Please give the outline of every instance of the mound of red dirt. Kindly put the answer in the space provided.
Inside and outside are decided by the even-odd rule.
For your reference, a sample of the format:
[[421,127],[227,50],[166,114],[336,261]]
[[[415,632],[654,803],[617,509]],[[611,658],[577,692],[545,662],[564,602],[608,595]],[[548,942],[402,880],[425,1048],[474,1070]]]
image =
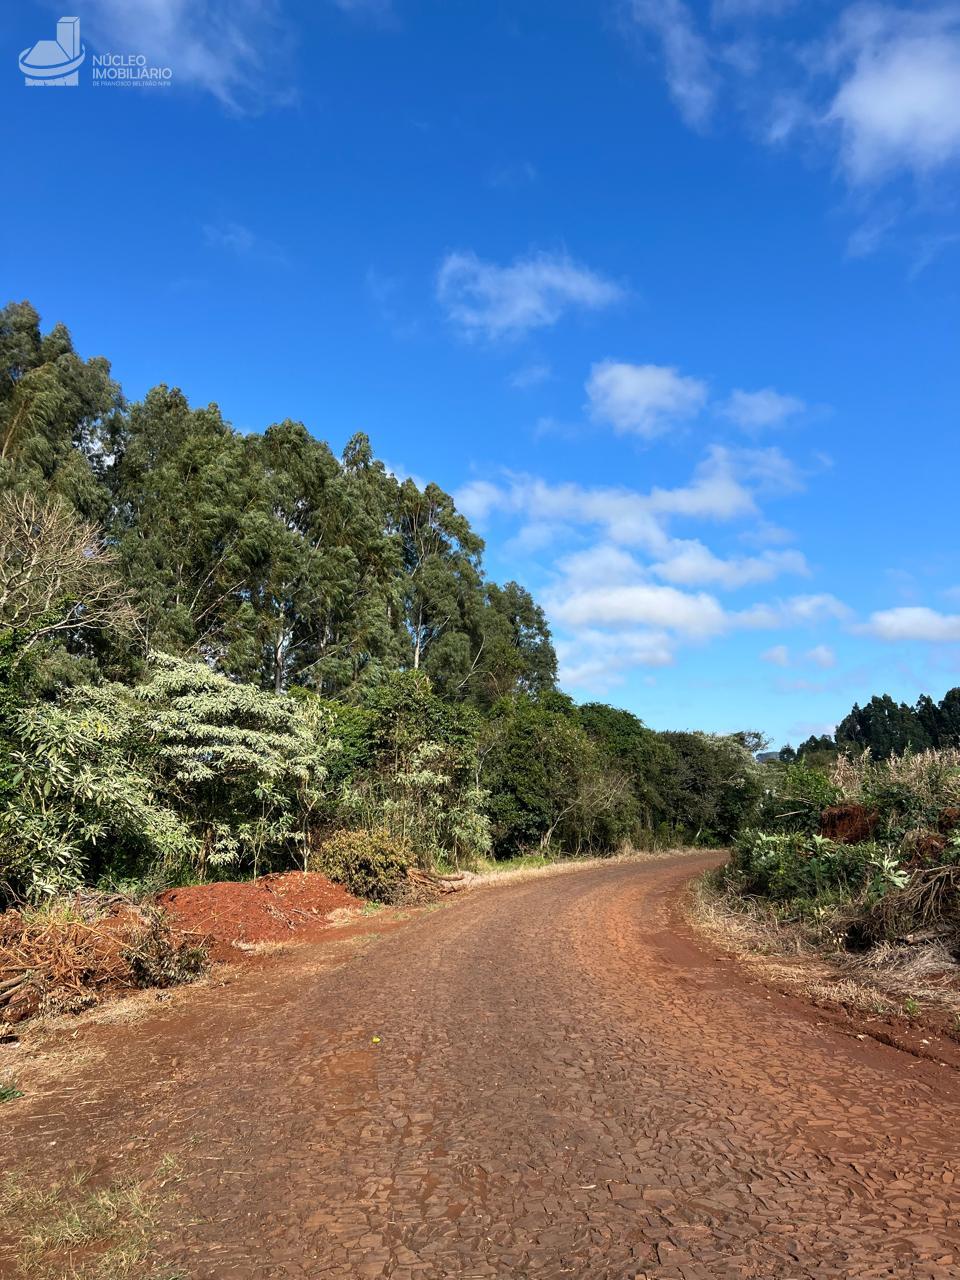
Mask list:
[[821,835],[842,844],[855,844],[870,841],[873,837],[879,818],[878,813],[855,803],[845,803],[831,806],[824,810],[821,816]]
[[167,912],[174,929],[202,938],[212,959],[237,961],[247,949],[259,943],[307,941],[317,937],[327,926],[330,913],[338,909],[360,906],[360,901],[319,873],[291,872],[267,876],[253,882],[218,882],[169,890],[159,895],[157,902]]

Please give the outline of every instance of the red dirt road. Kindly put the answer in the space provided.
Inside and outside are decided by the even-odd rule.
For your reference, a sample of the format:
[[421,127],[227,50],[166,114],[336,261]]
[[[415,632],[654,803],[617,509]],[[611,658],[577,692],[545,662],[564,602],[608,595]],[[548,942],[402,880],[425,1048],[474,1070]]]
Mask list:
[[960,1277],[960,1077],[950,1070],[817,1022],[817,1012],[743,980],[735,963],[703,951],[675,918],[677,887],[706,861],[622,863],[479,890],[397,929],[336,967],[318,959],[325,947],[307,947],[128,1027],[90,1027],[77,1039],[100,1054],[36,1096],[3,1107],[4,1154],[15,1153],[28,1171],[51,1175],[83,1160],[103,1176],[175,1155],[183,1173],[159,1255],[174,1274],[196,1280],[491,1277],[657,1278]]

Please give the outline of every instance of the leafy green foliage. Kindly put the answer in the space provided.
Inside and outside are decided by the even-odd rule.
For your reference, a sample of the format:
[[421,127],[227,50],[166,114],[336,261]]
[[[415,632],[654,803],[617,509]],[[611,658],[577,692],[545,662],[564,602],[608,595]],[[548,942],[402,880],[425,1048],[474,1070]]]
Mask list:
[[796,832],[811,835],[820,833],[822,812],[841,798],[841,790],[824,771],[808,764],[808,757],[804,756],[800,760],[791,762],[781,771],[768,773],[766,780],[773,784],[768,787],[762,806],[760,825],[764,830],[787,833]]
[[699,733],[668,733],[662,735],[663,742],[673,753],[672,766],[661,780],[664,820],[679,836],[694,843],[728,844],[742,828],[753,820],[763,792],[763,777],[750,751],[737,736],[726,737]]
[[470,707],[453,705],[438,697],[424,672],[414,671],[394,674],[366,697],[366,708],[373,716],[371,765],[343,790],[341,805],[345,817],[370,829],[383,828],[404,845],[410,846],[423,866],[442,860],[458,866],[488,852],[491,846],[490,824],[485,809],[486,793],[479,783],[480,716]]
[[826,735],[812,736],[800,745],[797,752],[811,764],[829,766],[840,752],[862,752],[868,749],[874,759],[879,760],[909,752],[960,747],[960,687],[948,690],[939,704],[927,695],[922,695],[914,706],[896,702],[887,694],[872,697],[865,706],[855,705],[837,727],[835,739]]
[[119,389],[110,377],[109,362],[99,357],[84,362],[75,354],[69,332],[63,325],[57,325],[47,334],[41,336],[37,312],[28,302],[12,303],[0,311],[0,489],[41,497],[60,496],[84,518],[102,519],[108,502],[98,473],[107,421],[122,404]]
[[903,703],[897,703],[887,694],[880,697],[875,696],[862,708],[856,705],[837,727],[836,738],[838,747],[861,751],[869,749],[875,758],[882,759],[908,751],[922,751],[934,745],[917,710]]
[[322,872],[335,882],[344,886],[355,896],[385,903],[393,902],[400,896],[411,860],[410,849],[384,829],[339,830],[325,840],[310,857],[308,865],[310,870]]
[[137,715],[133,697],[117,686],[74,691],[59,704],[28,703],[10,717],[10,754],[15,792],[0,811],[0,881],[14,893],[35,897],[66,891],[95,876],[105,856],[168,861],[189,857],[193,847],[192,833],[182,819],[159,802],[151,779],[142,767]]
[[851,899],[870,887],[881,890],[889,883],[895,883],[895,867],[887,861],[875,844],[844,845],[801,833],[774,835],[746,830],[737,841],[731,861],[731,869],[740,876],[740,889],[745,893],[761,895],[779,903]]
[[606,852],[617,846],[630,830],[629,785],[623,773],[615,770],[583,728],[569,700],[553,695],[537,701],[523,695],[496,703],[485,728],[483,781],[490,793],[488,804],[496,850],[501,854],[514,854],[535,845],[544,851],[552,844],[567,853]]
[[[949,748],[873,759],[869,753],[837,756],[828,769],[812,767],[806,754],[796,764],[767,766],[768,791],[759,820],[767,829],[742,831],[723,879],[728,894],[765,899],[780,916],[815,923],[820,934],[860,950],[880,942],[899,943],[917,933],[929,940],[940,935],[952,949],[960,943],[960,750]],[[841,844],[818,833],[822,830],[848,842]]]
[[142,727],[158,786],[179,813],[183,814],[195,840],[197,871],[204,877],[213,868],[248,867],[256,872],[275,863],[306,858],[310,814],[324,799],[328,757],[336,749],[323,717],[311,714],[311,708],[290,698],[267,694],[252,686],[233,683],[203,665],[157,655],[152,679],[135,692],[148,711]]
[[0,310],[0,754],[0,882],[7,896],[43,897],[83,882],[143,886],[301,865],[340,829],[372,833],[424,866],[464,864],[529,849],[570,854],[676,839],[725,840],[750,818],[756,801],[755,771],[746,739],[656,734],[628,713],[595,704],[579,709],[556,689],[556,656],[543,610],[522,585],[485,580],[482,540],[443,489],[394,477],[358,433],[338,457],[302,424],[285,419],[259,435],[235,432],[215,404],[194,408],[178,388],[156,385],[138,404],[126,404],[104,359],[80,360],[62,325],[43,335],[35,309],[23,302]]

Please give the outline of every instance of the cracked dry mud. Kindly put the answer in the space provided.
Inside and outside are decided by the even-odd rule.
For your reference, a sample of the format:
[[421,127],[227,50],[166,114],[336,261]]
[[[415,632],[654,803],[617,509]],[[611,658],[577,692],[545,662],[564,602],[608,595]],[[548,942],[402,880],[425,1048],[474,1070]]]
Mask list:
[[337,967],[315,961],[325,946],[307,947],[128,1027],[91,1027],[81,1038],[103,1053],[2,1116],[5,1150],[36,1175],[84,1162],[101,1177],[174,1154],[183,1173],[158,1254],[174,1273],[194,1280],[347,1277],[719,1278],[730,1277],[960,1277],[960,1083],[955,1072],[817,1022],[816,1012],[755,985],[695,941],[675,916],[677,888],[707,860],[620,863],[480,890],[392,931]]

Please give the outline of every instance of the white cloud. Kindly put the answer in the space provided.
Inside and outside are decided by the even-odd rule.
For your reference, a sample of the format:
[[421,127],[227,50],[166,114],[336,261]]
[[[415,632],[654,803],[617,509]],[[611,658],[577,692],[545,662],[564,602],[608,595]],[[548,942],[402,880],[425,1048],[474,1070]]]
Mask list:
[[785,144],[802,130],[815,128],[820,122],[820,115],[797,90],[780,90],[775,88],[770,93],[765,117],[758,134],[770,147]]
[[676,585],[691,586],[714,584],[725,589],[735,589],[746,585],[769,581],[785,573],[809,576],[809,568],[803,555],[797,551],[765,551],[760,556],[725,559],[718,557],[699,541],[676,541],[672,545],[667,558],[650,566],[653,573]]
[[597,693],[623,683],[626,672],[635,667],[660,668],[671,665],[675,661],[672,641],[664,632],[641,630],[612,633],[590,628],[578,632],[573,639],[558,641],[559,677],[562,686]]
[[832,648],[824,644],[820,644],[807,651],[804,656],[807,661],[824,669],[830,668],[836,665],[836,655]]
[[500,486],[484,480],[476,480],[465,483],[454,494],[456,505],[462,513],[472,520],[484,520],[493,510],[503,506],[504,493]]
[[880,5],[856,5],[845,14],[832,54],[845,75],[825,119],[841,130],[841,159],[848,177],[855,183],[874,182],[902,169],[923,175],[960,159],[960,15],[954,6],[939,7],[926,12],[914,13]]
[[862,629],[867,633],[887,641],[924,641],[938,643],[949,643],[960,642],[960,615],[944,614],[927,607],[899,607],[873,613],[868,622]]
[[[934,228],[915,232],[918,217],[941,219],[953,213],[953,181],[960,166],[960,2],[956,0],[858,0],[830,5],[806,5],[804,29],[782,29],[764,22],[799,6],[796,0],[712,0],[713,29],[698,26],[693,3],[680,0],[623,0],[639,28],[660,38],[660,57],[670,89],[681,115],[692,128],[701,130],[714,114],[721,95],[752,137],[769,145],[792,145],[832,161],[858,198],[850,205],[857,219],[848,238],[847,256],[861,258],[911,235],[914,277],[943,246],[951,244],[952,225],[943,236]],[[880,188],[907,174],[921,184],[918,198],[902,186],[900,201],[878,203]]]
[[438,274],[436,290],[438,299],[450,320],[468,336],[492,339],[521,336],[531,330],[555,324],[566,311],[575,307],[594,311],[612,305],[625,295],[619,285],[562,254],[539,253],[503,266],[483,261],[473,252],[452,252],[445,257]]
[[222,251],[248,261],[279,266],[288,266],[288,260],[283,250],[276,244],[259,236],[246,226],[236,221],[224,220],[219,222],[203,224],[202,230],[205,243],[208,247]]
[[209,246],[225,249],[240,256],[244,256],[250,253],[256,244],[256,237],[248,228],[236,222],[227,221],[217,224],[205,224],[203,228],[204,239]]
[[286,87],[289,81],[285,65],[286,43],[278,0],[87,0],[82,14],[86,36],[100,52],[132,50],[146,54],[152,64],[171,66],[174,85],[191,85],[210,93],[229,109],[240,112],[256,111],[269,104],[287,102],[293,96]]
[[820,624],[829,620],[846,620],[851,615],[848,607],[831,595],[797,596],[767,604],[759,604],[742,611],[726,611],[712,594],[704,592],[693,593],[655,584],[637,584],[628,586],[601,586],[576,592],[554,591],[547,596],[552,615],[566,625],[575,627],[589,625],[607,626],[644,625],[680,633],[689,638],[702,639],[718,635],[733,629],[771,629]]
[[867,257],[878,251],[899,221],[902,211],[898,204],[889,204],[870,211],[865,219],[852,231],[847,240],[846,250],[848,257],[855,259]]
[[619,585],[636,581],[645,577],[645,570],[632,555],[618,547],[606,542],[565,557],[558,562],[558,566],[564,577],[564,590],[576,590],[591,587]]
[[790,461],[776,448],[753,450],[712,446],[696,468],[690,483],[670,489],[655,487],[647,493],[622,487],[605,486],[589,487],[570,482],[554,484],[530,475],[508,475],[502,483],[476,479],[462,486],[455,494],[457,506],[471,519],[483,521],[496,512],[519,516],[525,520],[598,527],[609,541],[620,545],[641,547],[660,559],[669,555],[674,543],[665,526],[673,518],[727,521],[757,514],[756,493],[794,491],[802,484]]
[[553,522],[545,520],[535,520],[523,524],[517,533],[505,545],[508,552],[529,555],[553,546],[569,534],[569,529],[561,522]]
[[[683,591],[675,587],[641,581],[615,581],[618,568],[614,563],[614,572],[600,575],[608,580],[591,583],[582,563],[572,567],[572,573],[544,594],[544,603],[553,625],[573,642],[586,633],[615,637],[642,629],[645,635],[652,633],[668,637],[671,653],[674,642],[701,643],[742,629],[778,629],[816,624],[832,619],[847,618],[849,610],[832,596],[795,597],[741,611],[727,611],[712,593]],[[789,665],[789,651],[780,643],[763,653],[762,660],[780,666]],[[829,666],[827,646],[819,646],[806,657],[822,666]]]
[[803,401],[794,396],[782,394],[770,387],[752,392],[735,389],[721,408],[721,414],[746,430],[756,430],[779,425],[789,418],[803,411],[806,407]]
[[751,546],[782,545],[795,540],[795,535],[789,530],[765,520],[761,520],[752,528],[743,532],[739,536],[741,541]]
[[930,234],[921,238],[908,275],[909,281],[914,281],[946,251],[960,242],[960,234],[952,232]]
[[537,182],[540,176],[538,169],[531,161],[525,160],[517,163],[506,164],[495,169],[489,174],[488,181],[491,187],[514,189],[528,186]]
[[638,27],[652,34],[660,43],[668,88],[683,119],[693,128],[702,129],[708,122],[715,105],[718,83],[711,63],[708,45],[697,29],[692,12],[681,0],[632,0],[632,16]]
[[682,633],[687,637],[700,639],[719,634],[727,628],[726,616],[718,601],[707,593],[688,593],[669,586],[645,584],[627,586],[586,588],[578,593],[547,596],[551,615],[567,626],[644,626]]
[[660,435],[673,424],[694,417],[701,411],[707,400],[707,386],[702,380],[681,375],[674,366],[642,365],[607,360],[593,365],[586,387],[589,399],[591,416],[596,420],[612,424],[618,432],[631,432],[648,438]]
[[775,629],[781,627],[819,625],[828,621],[848,621],[851,615],[850,608],[830,593],[822,593],[792,597],[770,603],[755,605],[735,615],[739,626],[762,629]]
[[789,649],[784,645],[780,644],[772,647],[761,654],[761,660],[770,664],[782,667],[787,667],[790,662]]
[[[569,686],[596,687],[621,681],[630,668],[672,661],[677,645],[706,642],[736,631],[811,626],[848,617],[848,609],[832,595],[797,595],[736,610],[725,607],[710,589],[727,591],[766,581],[784,573],[808,574],[807,562],[799,551],[765,548],[754,555],[722,557],[698,539],[675,537],[671,526],[676,520],[721,521],[759,517],[758,495],[796,488],[801,481],[787,459],[777,449],[732,449],[713,446],[685,484],[643,492],[622,487],[554,483],[529,475],[508,475],[498,482],[476,479],[456,493],[457,506],[473,519],[482,520],[498,515],[519,522],[518,546],[547,553],[548,586],[540,592],[563,657],[563,678]],[[600,536],[591,545],[582,545],[591,530]]]

